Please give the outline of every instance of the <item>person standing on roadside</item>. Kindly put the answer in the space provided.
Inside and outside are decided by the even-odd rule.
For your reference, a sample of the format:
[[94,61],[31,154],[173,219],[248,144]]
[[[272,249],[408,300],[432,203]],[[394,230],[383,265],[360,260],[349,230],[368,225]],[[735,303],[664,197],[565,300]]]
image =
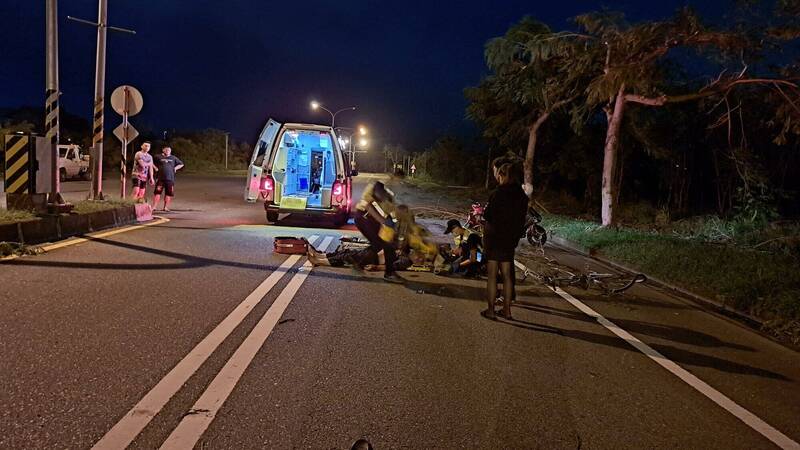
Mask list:
[[152,186],[154,183],[154,175],[153,158],[149,153],[151,146],[151,142],[147,141],[141,145],[141,150],[137,152],[134,157],[134,162],[131,177],[133,188],[131,195],[132,199],[137,202],[145,202],[144,198],[148,181]]
[[[498,176],[498,172],[501,167],[506,164],[511,164],[511,171],[510,176],[521,184],[524,177],[523,162],[521,158],[508,154],[495,158],[492,162],[493,175],[497,184],[501,184]],[[515,285],[511,288],[514,295],[511,299],[512,303],[516,301],[516,292],[515,290],[516,278],[512,276],[512,283]],[[498,298],[498,303],[501,299],[505,300],[502,296]]]
[[511,319],[511,302],[515,295],[514,290],[514,257],[515,249],[523,232],[527,210],[528,198],[525,194],[512,164],[506,163],[497,170],[498,188],[491,194],[484,213],[485,223],[483,245],[487,261],[487,289],[488,309],[480,313],[485,317],[493,320],[497,318],[494,308],[497,295],[497,281],[498,269],[502,272],[504,296],[502,316],[507,319]]
[[171,154],[171,148],[165,145],[162,149],[162,154],[155,158],[155,166],[158,172],[158,179],[155,185],[154,193],[153,208],[155,210],[159,202],[162,192],[164,195],[164,204],[163,211],[170,212],[169,208],[174,195],[175,176],[177,171],[184,167],[184,163],[178,158]]
[[[394,198],[391,192],[379,180],[369,184],[365,189],[360,200],[356,206],[356,211],[354,219],[356,227],[367,239],[370,243],[369,251],[377,255],[382,249],[385,257],[385,267],[384,280],[389,282],[400,283],[406,281],[395,272],[394,267],[396,256],[396,250],[392,243],[385,240],[380,236],[382,227],[396,228],[392,216],[395,211]],[[355,268],[359,269],[363,267],[362,261],[353,261]]]

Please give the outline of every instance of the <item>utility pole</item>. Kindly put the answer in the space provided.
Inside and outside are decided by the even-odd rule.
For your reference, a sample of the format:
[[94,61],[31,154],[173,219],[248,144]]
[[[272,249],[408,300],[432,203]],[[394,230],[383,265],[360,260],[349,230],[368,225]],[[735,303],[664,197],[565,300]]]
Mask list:
[[95,200],[103,200],[102,183],[103,139],[104,113],[105,66],[106,54],[106,35],[107,29],[136,35],[136,31],[108,26],[107,21],[107,0],[98,0],[98,22],[93,22],[68,16],[67,19],[97,27],[97,39],[95,85],[93,124],[93,135],[92,139],[93,149],[92,161],[94,168],[90,199]]
[[225,169],[227,172],[228,168],[228,148],[229,138],[230,132],[225,132]]
[[51,158],[52,162],[51,175],[51,189],[49,196],[48,203],[53,206],[64,205],[64,201],[60,194],[59,159],[59,153],[58,148],[60,131],[59,116],[59,94],[58,47],[57,12],[57,0],[46,0],[46,80],[45,135],[51,147]]
[[92,181],[91,200],[104,200],[102,189],[103,136],[104,114],[105,67],[106,51],[107,0],[99,0],[98,7],[95,82],[94,104],[93,111],[93,133],[92,142],[94,150],[94,155],[92,155],[92,160],[95,170],[92,176]]

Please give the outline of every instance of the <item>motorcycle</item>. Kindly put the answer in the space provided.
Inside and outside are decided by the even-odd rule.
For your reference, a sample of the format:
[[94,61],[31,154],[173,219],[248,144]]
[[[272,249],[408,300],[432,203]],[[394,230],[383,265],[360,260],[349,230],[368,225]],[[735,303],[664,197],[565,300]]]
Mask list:
[[540,224],[543,219],[540,213],[533,208],[529,206],[527,214],[525,228],[525,237],[531,245],[543,247],[546,243],[547,239],[547,232]]
[[484,220],[483,217],[485,206],[478,202],[473,202],[469,213],[466,222],[466,228],[470,230],[475,232],[482,233]]
[[[529,207],[527,212],[523,235],[531,245],[543,247],[547,241],[547,232],[540,224],[543,218],[539,212],[532,207]],[[485,205],[475,201],[472,205],[466,221],[466,227],[470,230],[475,232],[482,233],[483,231]]]

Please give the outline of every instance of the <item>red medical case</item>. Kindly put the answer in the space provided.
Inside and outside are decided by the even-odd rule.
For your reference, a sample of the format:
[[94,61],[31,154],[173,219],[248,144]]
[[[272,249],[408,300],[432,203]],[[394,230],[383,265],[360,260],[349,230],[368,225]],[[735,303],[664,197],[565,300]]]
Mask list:
[[308,249],[306,241],[300,238],[294,237],[288,237],[283,236],[274,238],[274,249],[275,253],[286,254],[306,254]]

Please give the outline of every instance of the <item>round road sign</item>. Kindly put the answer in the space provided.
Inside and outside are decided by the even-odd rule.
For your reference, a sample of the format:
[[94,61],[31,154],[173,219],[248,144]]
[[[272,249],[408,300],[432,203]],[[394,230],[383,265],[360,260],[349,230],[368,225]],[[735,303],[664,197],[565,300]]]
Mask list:
[[128,85],[124,85],[115,89],[112,94],[110,99],[111,105],[114,111],[121,115],[125,114],[127,109],[127,116],[133,116],[139,113],[143,106],[143,98],[140,92],[134,87]]

